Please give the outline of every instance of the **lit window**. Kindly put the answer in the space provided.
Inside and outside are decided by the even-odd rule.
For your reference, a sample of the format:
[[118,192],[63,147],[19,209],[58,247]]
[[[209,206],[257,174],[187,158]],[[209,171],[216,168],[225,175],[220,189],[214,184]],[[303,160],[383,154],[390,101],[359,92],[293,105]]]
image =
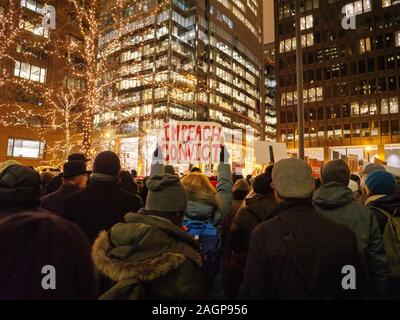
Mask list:
[[379,113],[384,114],[388,114],[389,112],[389,108],[388,99],[382,99],[381,102],[381,112]]
[[360,39],[360,53],[363,54],[367,52],[371,52],[371,42],[369,37],[367,38]]
[[313,16],[311,15],[307,15],[309,16],[303,17],[300,20],[301,26],[301,30],[305,30],[313,27]]
[[21,0],[21,6],[33,11],[37,12],[41,12],[42,8],[42,6],[35,0]]
[[348,17],[356,15],[359,15],[367,12],[371,12],[372,9],[371,4],[371,0],[360,0],[348,4],[345,6],[346,12],[346,16]]
[[37,82],[44,83],[46,82],[46,70],[45,68],[41,68],[30,64],[18,61],[15,61],[15,64],[14,75],[25,79],[30,80]]
[[390,111],[391,114],[395,114],[399,112],[398,98],[397,97],[393,97],[389,99]]
[[396,31],[398,32],[395,32],[395,38],[396,46],[400,46],[400,31]]
[[32,158],[37,159],[43,159],[44,153],[45,143],[41,141],[37,140],[28,140],[12,138],[9,138],[8,143],[8,149],[7,156],[12,157]]
[[34,26],[31,22],[21,19],[19,23],[20,28],[31,32],[36,35],[42,36],[48,38],[49,38],[49,33],[48,29],[44,28],[41,24]]
[[382,7],[389,7],[393,5],[399,4],[399,0],[382,0]]

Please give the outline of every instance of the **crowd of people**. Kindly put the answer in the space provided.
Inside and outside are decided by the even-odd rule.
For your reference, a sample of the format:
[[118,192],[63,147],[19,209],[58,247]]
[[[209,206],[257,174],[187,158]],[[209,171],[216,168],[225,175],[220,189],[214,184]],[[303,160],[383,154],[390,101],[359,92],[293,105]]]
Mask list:
[[[209,178],[198,167],[182,177],[171,166],[163,164],[159,148],[154,152],[150,175],[138,180],[136,171],[122,171],[119,157],[111,151],[100,152],[93,161],[92,170],[88,170],[88,160],[82,153],[71,154],[65,163],[61,174],[40,173],[11,159],[0,164],[0,299],[195,300],[213,299],[217,300],[344,299],[400,299],[400,190],[395,177],[382,166],[370,163],[360,175],[352,173],[344,160],[334,160],[324,165],[317,180],[306,161],[292,158],[281,160],[267,167],[263,173],[255,177],[232,174],[227,149],[222,145],[217,177]],[[56,272],[56,288],[43,288],[43,266],[52,266]],[[355,272],[354,277],[344,272],[350,265]]]

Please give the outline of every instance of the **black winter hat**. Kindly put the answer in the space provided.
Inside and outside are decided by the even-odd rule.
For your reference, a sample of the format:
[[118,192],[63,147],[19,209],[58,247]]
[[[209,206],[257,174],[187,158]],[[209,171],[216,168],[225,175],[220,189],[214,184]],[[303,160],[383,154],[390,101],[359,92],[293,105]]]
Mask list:
[[34,207],[39,205],[40,193],[40,188],[41,182],[39,173],[29,167],[10,161],[7,161],[1,165],[0,176],[0,206],[5,207]]
[[259,175],[254,179],[253,186],[253,191],[258,194],[265,194],[263,195],[269,194],[273,191],[271,186],[272,180],[272,174],[273,166],[269,166],[265,171],[263,174]]
[[68,156],[68,161],[80,161],[87,162],[91,160],[89,159],[87,159],[86,156],[82,153],[73,153]]
[[96,156],[96,157],[93,164],[93,172],[95,173],[99,173],[117,177],[119,173],[121,168],[120,161],[118,155],[111,151],[104,151],[100,153]]
[[81,175],[90,174],[91,172],[86,169],[86,163],[83,161],[76,160],[72,160],[65,163],[63,167],[63,178],[72,178]]

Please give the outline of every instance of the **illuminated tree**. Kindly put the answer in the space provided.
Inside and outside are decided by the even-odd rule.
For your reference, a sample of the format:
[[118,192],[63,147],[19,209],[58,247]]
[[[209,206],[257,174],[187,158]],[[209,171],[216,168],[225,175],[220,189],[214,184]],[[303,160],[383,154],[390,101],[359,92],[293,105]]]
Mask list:
[[[8,55],[10,48],[13,47],[16,40],[18,36],[21,31],[20,25],[20,21],[22,17],[22,12],[20,2],[21,1],[9,0],[7,1],[3,1],[3,6],[1,6],[0,17],[0,44],[1,42],[0,51],[0,64]],[[2,3],[0,1],[0,6]]]
[[55,89],[50,88],[43,84],[38,83],[15,77],[7,77],[6,86],[11,86],[16,90],[22,90],[25,94],[38,98],[45,107],[45,109],[34,107],[29,108],[27,104],[14,101],[8,102],[12,99],[3,99],[0,103],[3,110],[8,110],[0,115],[0,125],[7,126],[23,127],[33,130],[43,139],[53,134],[61,134],[61,139],[55,143],[55,145],[47,151],[51,156],[49,160],[50,163],[61,162],[66,158],[73,148],[79,144],[80,136],[78,128],[82,122],[82,113],[78,111],[82,109],[83,97],[82,90],[75,88],[66,86]]

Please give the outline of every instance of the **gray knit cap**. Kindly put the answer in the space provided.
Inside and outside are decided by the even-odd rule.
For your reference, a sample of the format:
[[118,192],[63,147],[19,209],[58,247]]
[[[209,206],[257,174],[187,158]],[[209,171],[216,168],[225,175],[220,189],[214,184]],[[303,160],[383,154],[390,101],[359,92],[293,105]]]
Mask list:
[[313,192],[315,189],[315,180],[313,176],[311,168],[305,161],[294,158],[279,160],[274,166],[272,173],[272,181],[274,188],[280,197],[287,199],[305,199],[312,196]]
[[187,196],[186,191],[180,180],[178,176],[169,174],[165,174],[163,175],[155,175],[150,177],[147,182],[146,185],[148,189],[148,192],[145,209],[150,211],[173,212],[184,212],[187,207]]

